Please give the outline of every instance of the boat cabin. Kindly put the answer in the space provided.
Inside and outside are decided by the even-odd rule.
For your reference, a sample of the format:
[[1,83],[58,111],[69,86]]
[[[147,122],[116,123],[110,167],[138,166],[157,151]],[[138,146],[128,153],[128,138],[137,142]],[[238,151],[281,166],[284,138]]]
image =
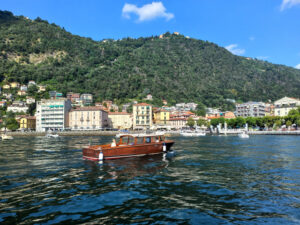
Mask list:
[[124,136],[120,136],[120,140],[117,146],[135,145],[148,144],[153,143],[157,143],[165,141],[165,137],[160,135],[146,135],[140,136],[136,135],[122,135]]

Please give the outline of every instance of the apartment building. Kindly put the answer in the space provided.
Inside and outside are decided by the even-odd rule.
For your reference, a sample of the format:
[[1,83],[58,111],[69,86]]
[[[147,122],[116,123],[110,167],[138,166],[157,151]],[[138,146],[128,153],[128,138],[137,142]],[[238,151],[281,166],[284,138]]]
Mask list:
[[116,129],[131,129],[132,127],[132,116],[130,113],[124,112],[109,112],[108,115],[110,127]]
[[69,122],[68,127],[72,129],[73,130],[97,130],[103,128],[108,127],[109,124],[108,113],[105,111],[100,107],[91,106],[89,107],[81,107],[74,109],[72,109],[69,113]]
[[274,112],[275,112],[275,116],[284,116],[288,115],[289,111],[293,109],[297,109],[300,105],[300,99],[292,98],[288,97],[284,97],[274,102],[275,107]]
[[37,102],[36,112],[35,117],[36,115],[36,131],[41,132],[43,132],[49,130],[63,130],[67,127],[68,121],[68,113],[71,109],[71,101],[65,98],[60,98],[62,99],[53,99],[47,100],[43,99],[43,100]]
[[152,106],[149,104],[144,103],[140,103],[138,104],[134,104],[133,107],[133,129],[149,129],[152,125],[153,124],[152,119]]
[[265,103],[261,102],[246,102],[248,103],[237,104],[236,106],[236,110],[235,115],[238,117],[264,117],[265,115]]

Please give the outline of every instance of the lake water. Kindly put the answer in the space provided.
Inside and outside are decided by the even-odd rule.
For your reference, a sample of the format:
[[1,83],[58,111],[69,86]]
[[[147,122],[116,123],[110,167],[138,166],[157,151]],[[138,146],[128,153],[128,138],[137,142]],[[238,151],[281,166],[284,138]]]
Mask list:
[[176,152],[175,157],[165,159],[162,155],[154,157],[145,157],[108,161],[103,164],[83,160],[81,149],[91,141],[95,143],[111,141],[113,137],[61,137],[57,139],[47,139],[43,137],[16,137],[13,141],[0,141],[0,224],[160,224],[300,224],[300,136],[251,136],[249,140],[236,137],[207,136],[191,138],[175,137],[176,142],[173,148]]

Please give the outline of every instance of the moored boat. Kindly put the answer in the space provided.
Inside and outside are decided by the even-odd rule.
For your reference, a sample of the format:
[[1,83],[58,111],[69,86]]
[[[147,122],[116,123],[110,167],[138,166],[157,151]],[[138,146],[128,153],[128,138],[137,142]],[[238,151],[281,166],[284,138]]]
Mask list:
[[12,140],[13,138],[13,137],[6,134],[2,134],[1,137],[2,140]]
[[201,131],[183,131],[180,133],[182,136],[193,137],[202,136],[206,136],[206,133]]
[[239,133],[238,136],[241,138],[249,138],[249,135],[245,132],[241,132],[243,133]]
[[163,135],[153,135],[138,134],[136,135],[124,135],[120,136],[120,140],[117,144],[114,140],[112,144],[97,145],[89,146],[83,149],[83,158],[97,161],[98,160],[102,161],[103,160],[124,158],[159,154],[169,151],[171,147],[175,142],[171,140],[166,140]]

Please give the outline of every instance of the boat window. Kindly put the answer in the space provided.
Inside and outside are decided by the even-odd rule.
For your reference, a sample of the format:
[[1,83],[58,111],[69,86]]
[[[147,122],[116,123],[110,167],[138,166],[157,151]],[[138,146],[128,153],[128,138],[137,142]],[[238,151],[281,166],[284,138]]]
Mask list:
[[133,145],[134,143],[134,137],[129,137],[128,139],[128,143],[129,145]]
[[137,144],[143,144],[144,140],[144,138],[142,137],[137,137],[136,145]]
[[151,137],[146,137],[146,143],[151,143]]
[[161,141],[164,141],[165,139],[165,137],[164,136],[160,136]]
[[122,143],[120,144],[127,144],[128,142],[129,137],[127,136],[123,137],[122,138]]
[[154,139],[155,137],[155,142],[159,142],[159,136],[155,136]]

